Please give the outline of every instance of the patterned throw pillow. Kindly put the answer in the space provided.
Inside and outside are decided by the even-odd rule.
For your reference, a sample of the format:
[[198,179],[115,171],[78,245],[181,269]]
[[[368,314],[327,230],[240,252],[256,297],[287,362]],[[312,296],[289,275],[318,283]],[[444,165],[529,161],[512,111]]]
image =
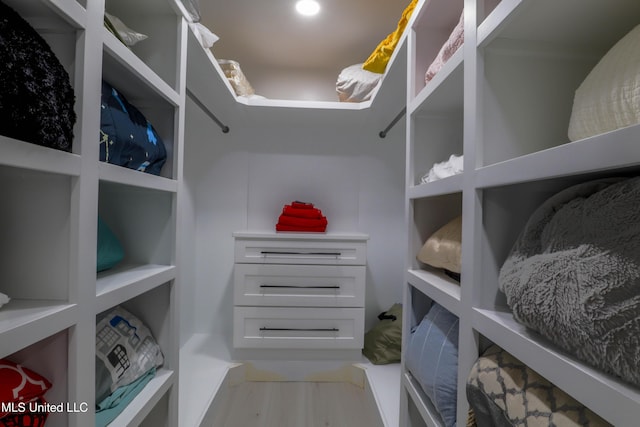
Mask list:
[[467,396],[474,413],[476,425],[480,427],[501,427],[506,426],[521,427],[544,426],[569,427],[601,427],[610,425],[591,411],[502,349],[494,345],[487,350],[474,364],[467,380]]
[[[31,370],[20,365],[5,359],[0,359],[0,402],[8,403],[13,402],[17,403],[22,402],[29,402],[41,397],[51,388],[51,384],[47,379]],[[0,418],[5,417],[9,412],[0,412]]]
[[98,316],[96,327],[96,404],[100,402],[119,387],[129,384],[146,374],[150,369],[160,367],[164,360],[162,352],[150,330],[142,321],[122,307],[116,307],[110,311]]
[[48,417],[48,412],[41,410],[47,402],[42,398],[39,398],[32,402],[38,410],[31,412],[22,412],[10,413],[0,419],[0,427],[43,427]]

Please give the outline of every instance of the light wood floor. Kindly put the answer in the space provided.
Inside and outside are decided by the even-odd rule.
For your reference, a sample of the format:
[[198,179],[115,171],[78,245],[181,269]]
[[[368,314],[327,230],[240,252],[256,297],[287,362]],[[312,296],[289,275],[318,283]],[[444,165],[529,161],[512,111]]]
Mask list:
[[367,403],[364,390],[350,383],[312,382],[245,382],[229,388],[227,399],[217,413],[212,427],[367,427],[380,425],[379,415],[374,414]]

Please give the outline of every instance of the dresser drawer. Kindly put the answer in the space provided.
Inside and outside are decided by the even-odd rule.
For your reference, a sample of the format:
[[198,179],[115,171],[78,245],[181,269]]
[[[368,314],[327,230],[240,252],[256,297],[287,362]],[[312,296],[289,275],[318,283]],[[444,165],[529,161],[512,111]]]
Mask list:
[[338,265],[366,265],[366,242],[362,240],[353,240],[349,241],[323,238],[309,239],[295,239],[283,237],[264,239],[235,238],[235,263],[289,264],[315,264]]
[[302,349],[359,349],[363,348],[364,330],[364,308],[318,308],[234,307],[234,348],[279,348]]
[[234,305],[257,306],[358,307],[364,307],[365,282],[366,268],[361,266],[293,265],[284,265],[236,264],[234,271]]

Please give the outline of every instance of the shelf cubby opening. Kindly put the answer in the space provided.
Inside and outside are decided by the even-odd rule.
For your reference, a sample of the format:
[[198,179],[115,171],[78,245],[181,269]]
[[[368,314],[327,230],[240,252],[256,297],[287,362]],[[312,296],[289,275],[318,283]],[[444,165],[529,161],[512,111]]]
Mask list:
[[[613,0],[604,4],[598,0],[567,0],[560,3],[553,0],[501,0],[478,27],[478,42],[480,46],[485,46],[496,38],[501,37],[514,40],[556,43],[567,46],[581,46],[602,55],[618,40],[639,23],[640,13],[640,4],[632,0]],[[578,12],[581,19],[575,19]]]
[[[403,352],[404,362],[401,374],[401,381],[403,392],[407,394],[409,407],[414,406],[417,425],[424,423],[430,427],[444,426],[443,417],[448,418],[452,417],[450,410],[456,405],[458,393],[452,402],[451,395],[452,387],[451,380],[452,370],[457,371],[457,352],[451,345],[452,333],[459,323],[457,317],[451,317],[444,307],[444,311],[432,304],[436,302],[417,289],[409,286],[408,290],[409,294],[410,314],[404,318],[410,322],[405,330],[405,339],[407,344]],[[420,324],[426,316],[433,323],[425,324]],[[437,314],[427,316],[430,309],[438,310]],[[432,401],[428,394],[434,395],[437,402]],[[437,379],[433,375],[433,369],[438,371]],[[424,339],[424,342],[414,341]],[[430,349],[431,346],[438,350]],[[458,343],[454,343],[457,349]],[[456,340],[458,335],[456,331]]]
[[172,308],[173,281],[164,284],[126,301],[121,304],[124,308],[140,319],[150,330],[163,352],[165,361],[162,369],[173,369],[174,365],[171,350],[174,346],[176,337],[174,337],[171,324]]
[[[174,359],[173,349],[176,344],[176,338],[173,334],[171,323],[173,312],[171,307],[176,303],[172,301],[173,289],[173,282],[168,282],[123,302],[119,305],[138,319],[147,327],[162,351],[164,360],[162,366],[158,367],[154,376],[113,422],[117,425],[127,425],[134,424],[138,425],[150,415],[158,412],[165,417],[168,412],[168,406],[167,393],[173,386],[175,379],[174,371],[177,363]],[[97,316],[108,312],[115,307],[110,307]],[[167,425],[166,417],[164,422],[156,425]],[[153,417],[154,421],[162,418]]]
[[124,96],[130,104],[136,107],[145,117],[153,127],[163,142],[167,153],[167,157],[161,171],[160,176],[171,179],[175,179],[176,161],[174,148],[177,141],[176,135],[177,111],[176,106],[177,94],[162,85],[155,87],[153,76],[147,78],[143,75],[134,73],[123,65],[120,58],[114,57],[111,52],[105,51],[103,55],[103,79]]
[[[82,94],[77,92],[77,88],[82,86],[77,81],[83,77],[77,74],[80,66],[75,59],[82,56],[77,53],[83,49],[82,41],[84,33],[84,26],[86,22],[86,13],[75,0],[68,0],[54,6],[50,0],[42,1],[6,0],[5,3],[19,14],[45,41],[68,75],[70,84],[75,93],[75,101],[74,110],[78,118],[81,111]],[[75,154],[80,152],[79,144],[72,143],[72,150]],[[74,134],[78,134],[79,129],[79,117],[74,127]]]
[[[500,341],[496,343],[492,338],[485,335],[480,331],[475,331],[478,335],[478,358],[474,363],[465,379],[467,386],[472,377],[476,377],[474,381],[482,381],[484,390],[489,390],[497,386],[497,382],[504,381],[502,385],[508,391],[504,398],[509,399],[512,392],[511,398],[521,395],[524,399],[519,402],[526,402],[525,392],[534,395],[544,397],[537,409],[541,413],[551,410],[556,410],[559,414],[568,408],[575,408],[575,402],[570,402],[562,398],[566,406],[553,406],[553,401],[545,401],[550,396],[554,396],[556,400],[561,398],[559,393],[565,393],[579,402],[579,398],[572,395],[577,389],[575,385],[566,390],[543,375],[552,371],[547,367],[543,368],[544,373],[537,371],[541,365],[537,353],[541,348],[524,350],[522,344],[510,337],[506,338],[500,335],[491,334]],[[533,331],[527,331],[524,335],[546,350],[551,352],[560,359],[573,359],[571,363],[581,364],[569,355],[555,350],[553,344],[547,341]],[[516,400],[511,400],[515,405],[507,409],[506,413],[514,416],[524,410],[533,410],[526,406],[516,406]],[[484,364],[479,367],[474,364],[482,357],[486,357]],[[575,417],[579,412],[575,410],[566,414]],[[516,326],[513,331],[524,328],[513,321]],[[580,368],[574,365],[567,368],[571,370]],[[529,378],[526,382],[518,381],[522,378]],[[481,369],[482,374],[477,374],[477,369]],[[532,375],[541,377],[541,382]],[[495,395],[496,401],[503,398]],[[496,379],[492,378],[492,372],[496,374]],[[557,387],[553,391],[547,387]],[[526,368],[534,372],[525,372]],[[591,416],[585,413],[581,417]],[[515,386],[509,381],[516,381]],[[546,380],[551,384],[543,384]]]
[[175,226],[172,217],[174,210],[174,194],[166,192],[107,182],[101,182],[99,186],[99,196],[98,209],[99,215],[119,240],[124,250],[124,257],[120,266],[137,266],[150,264],[167,266],[173,264],[174,255],[173,251]]
[[4,255],[0,261],[0,291],[15,299],[69,301],[68,285],[70,278],[69,268],[70,260],[70,224],[71,194],[74,178],[68,176],[10,167],[0,167],[0,179],[3,183],[1,193],[6,203],[0,213],[1,230],[0,251]]
[[143,1],[131,2],[127,0],[106,0],[105,8],[107,13],[117,17],[131,29],[148,37],[130,47],[130,50],[168,85],[175,90],[178,85],[178,69],[176,65],[179,61],[178,54],[178,44],[181,19],[168,0],[154,1]]
[[410,185],[417,186],[422,185],[422,178],[427,175],[432,167],[436,164],[448,161],[452,155],[461,156],[463,152],[463,124],[462,109],[448,114],[437,114],[411,117],[413,137],[412,148],[413,152],[412,165],[412,173]]
[[464,99],[464,60],[463,49],[461,46],[449,59],[412,101],[409,102],[408,108],[410,112],[416,116],[440,116],[451,115],[453,116],[462,114]]
[[597,62],[597,56],[569,50],[553,45],[498,39],[482,52],[484,67],[484,79],[479,82],[482,87],[481,105],[483,126],[481,158],[483,165],[489,165],[568,143],[568,130],[575,91]]
[[[542,376],[613,425],[633,425],[639,413],[640,395],[638,387],[590,366],[556,346],[544,337],[515,320],[511,313],[503,310],[485,310],[476,308],[472,314],[472,321],[474,328],[481,336],[481,343],[494,343],[528,366]],[[483,346],[480,350],[487,349]]]
[[432,0],[426,2],[424,7],[418,12],[412,27],[412,37],[415,42],[413,55],[415,59],[414,69],[412,71],[415,80],[409,83],[411,89],[409,94],[411,99],[415,98],[425,86],[425,74],[431,64],[437,56],[442,46],[446,42],[457,23],[463,10],[463,0],[448,1],[444,0]]
[[[58,405],[62,403],[64,409],[70,400],[68,392],[68,372],[72,367],[68,366],[68,353],[69,337],[68,331],[64,330],[35,343],[3,358],[23,366],[47,379],[52,385],[43,397],[49,404]],[[68,412],[50,412],[46,422],[47,427],[65,427],[69,425]],[[70,402],[76,403],[78,408],[82,402]]]
[[[575,91],[604,54],[640,21],[640,4],[627,0],[617,0],[612,3],[571,0],[561,4],[551,1],[519,1],[503,0],[479,27],[480,64],[484,64],[480,74],[479,84],[482,91],[479,106],[482,110],[483,133],[481,139],[480,163],[486,166],[568,143],[568,131]],[[575,19],[575,10],[580,10],[580,19]]]
[[597,179],[612,177],[628,178],[640,175],[640,168],[636,166],[632,168],[626,168],[615,171],[607,171],[529,182],[513,185],[489,188],[482,190],[483,210],[483,225],[479,247],[482,259],[481,275],[482,293],[478,290],[473,300],[479,308],[493,310],[508,310],[505,296],[499,289],[499,272],[517,239],[532,214],[547,200],[559,192],[572,186]]
[[461,214],[462,206],[462,193],[454,193],[445,195],[421,199],[417,199],[413,201],[413,221],[410,232],[410,246],[413,256],[412,268],[420,268],[415,256],[428,238],[440,228]]

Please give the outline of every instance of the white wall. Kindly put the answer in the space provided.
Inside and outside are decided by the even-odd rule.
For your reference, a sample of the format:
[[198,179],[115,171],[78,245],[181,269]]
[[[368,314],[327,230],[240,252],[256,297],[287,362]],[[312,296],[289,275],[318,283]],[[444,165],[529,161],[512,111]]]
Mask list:
[[[404,130],[401,122],[387,139],[363,137],[362,124],[339,128],[313,126],[286,127],[265,125],[233,127],[226,136],[192,102],[188,100],[185,153],[185,180],[193,198],[195,225],[191,231],[195,253],[195,283],[182,283],[191,289],[182,290],[182,342],[193,332],[221,334],[231,345],[232,311],[233,232],[238,230],[273,231],[283,205],[297,199],[315,203],[328,218],[328,232],[363,232],[369,234],[368,253],[366,312],[367,328],[374,324],[377,314],[402,299],[404,260]],[[373,129],[367,134],[376,135],[377,131]]]
[[246,72],[247,78],[257,94],[272,99],[323,101],[332,101],[337,102],[339,99],[336,90],[336,82],[341,69],[320,70],[316,69],[294,69],[268,68],[260,67],[257,73]]

